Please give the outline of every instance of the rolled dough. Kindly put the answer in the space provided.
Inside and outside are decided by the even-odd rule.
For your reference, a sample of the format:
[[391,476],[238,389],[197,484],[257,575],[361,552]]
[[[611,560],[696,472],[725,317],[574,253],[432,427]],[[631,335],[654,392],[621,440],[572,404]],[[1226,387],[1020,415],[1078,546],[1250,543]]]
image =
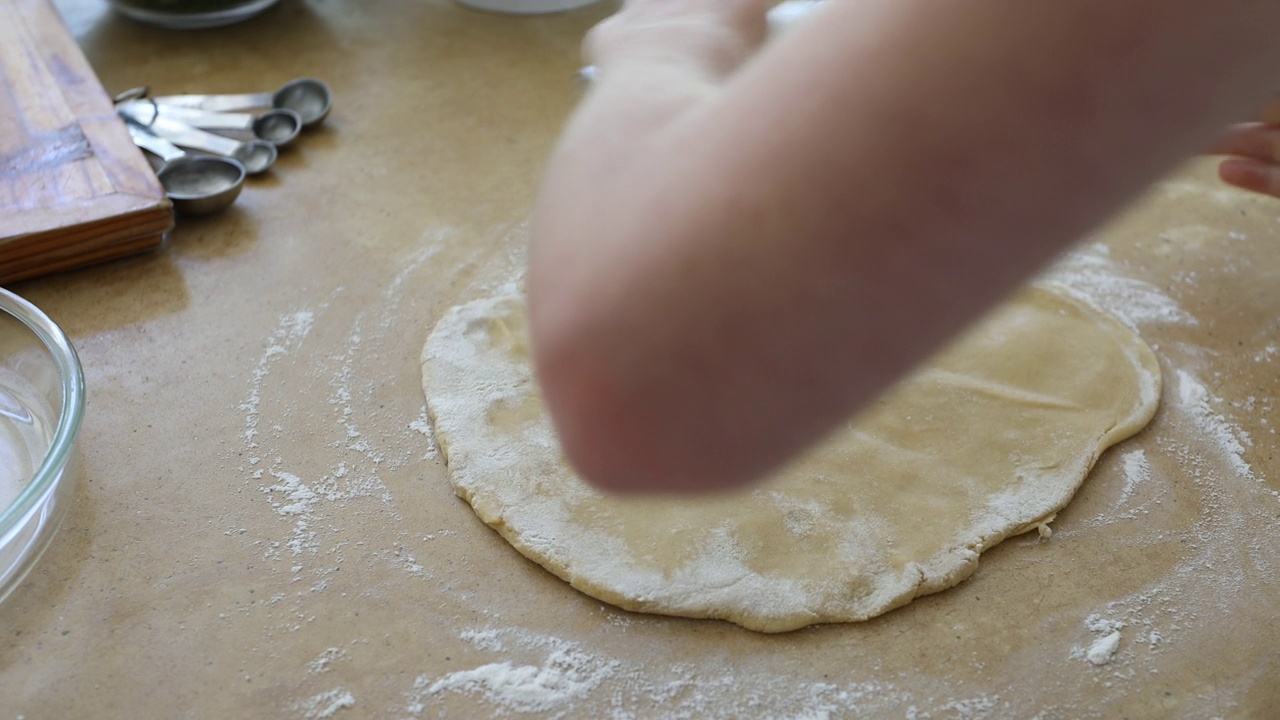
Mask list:
[[1134,332],[1082,301],[1035,287],[1010,301],[823,444],[770,481],[729,497],[620,499],[597,492],[575,476],[564,461],[530,369],[523,297],[513,293],[454,307],[440,320],[423,348],[423,379],[430,417],[456,493],[515,548],[584,593],[627,610],[727,620],[757,631],[780,632],[816,623],[867,619],[958,583],[975,571],[980,553],[1012,535],[1041,527],[1066,505],[1104,449],[1140,430],[1154,414],[1161,388],[1158,361]]

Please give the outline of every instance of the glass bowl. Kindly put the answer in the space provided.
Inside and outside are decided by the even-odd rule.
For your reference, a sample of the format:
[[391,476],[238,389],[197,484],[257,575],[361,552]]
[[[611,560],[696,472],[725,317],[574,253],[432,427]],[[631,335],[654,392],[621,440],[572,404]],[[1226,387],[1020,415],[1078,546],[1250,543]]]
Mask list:
[[84,380],[78,357],[62,330],[34,305],[0,287],[0,602],[22,582],[49,544],[68,510],[78,473],[75,444],[85,410]]
[[280,0],[111,0],[111,5],[120,13],[132,19],[149,24],[172,29],[200,29],[218,27],[246,20],[261,13],[275,4]]

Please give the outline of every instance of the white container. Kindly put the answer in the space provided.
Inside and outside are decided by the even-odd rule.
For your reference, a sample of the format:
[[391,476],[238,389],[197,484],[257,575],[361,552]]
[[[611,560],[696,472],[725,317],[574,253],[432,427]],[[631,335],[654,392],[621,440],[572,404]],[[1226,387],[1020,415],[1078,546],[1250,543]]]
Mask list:
[[459,4],[476,9],[493,12],[512,14],[540,14],[561,12],[585,7],[596,3],[601,0],[456,0]]

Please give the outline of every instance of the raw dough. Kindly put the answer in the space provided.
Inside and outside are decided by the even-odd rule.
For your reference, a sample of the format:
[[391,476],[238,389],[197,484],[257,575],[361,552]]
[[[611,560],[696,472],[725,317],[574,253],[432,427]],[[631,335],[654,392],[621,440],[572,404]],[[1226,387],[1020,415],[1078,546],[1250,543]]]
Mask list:
[[814,623],[865,620],[960,582],[976,570],[979,553],[1006,538],[1044,525],[1068,502],[1103,449],[1141,430],[1156,410],[1160,388],[1159,364],[1134,332],[1089,305],[1043,289],[1030,289],[1008,303],[813,452],[769,482],[727,498],[623,499],[602,495],[575,477],[564,462],[530,371],[523,297],[514,293],[455,307],[440,320],[423,349],[423,370],[428,409],[456,493],[516,549],[587,594],[628,610],[731,621],[754,630],[778,633]]

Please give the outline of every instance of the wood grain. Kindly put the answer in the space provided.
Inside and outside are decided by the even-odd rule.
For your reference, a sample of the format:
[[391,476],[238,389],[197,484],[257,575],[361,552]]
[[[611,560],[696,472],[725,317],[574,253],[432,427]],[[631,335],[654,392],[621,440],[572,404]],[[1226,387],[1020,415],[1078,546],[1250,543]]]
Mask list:
[[145,157],[132,143],[107,94],[49,0],[0,0],[0,98],[0,282],[7,282],[110,259],[158,247],[174,222],[171,205]]

